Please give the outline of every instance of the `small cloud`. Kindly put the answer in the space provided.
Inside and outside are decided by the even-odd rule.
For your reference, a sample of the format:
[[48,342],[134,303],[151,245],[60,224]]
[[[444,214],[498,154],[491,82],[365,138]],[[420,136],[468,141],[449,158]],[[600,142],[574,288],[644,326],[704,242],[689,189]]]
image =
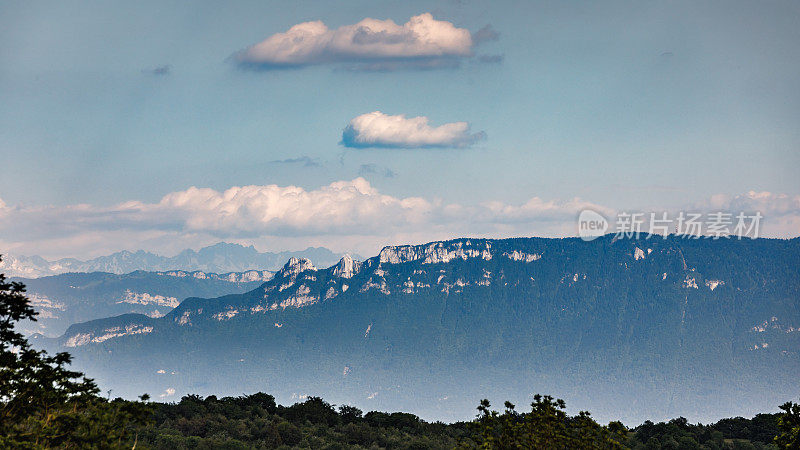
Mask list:
[[269,163],[274,164],[302,164],[303,167],[320,167],[321,165],[318,158],[312,158],[308,156],[300,156],[302,157],[291,158],[280,160],[274,160]]
[[[285,32],[273,34],[263,41],[233,55],[232,59],[244,68],[268,70],[273,69],[300,67],[323,64],[350,64],[352,69],[385,71],[403,68],[437,68],[458,66],[458,58],[466,58],[472,56],[473,38],[470,32],[447,21],[437,20],[428,12],[410,18],[406,23],[399,25],[393,21],[366,18],[355,24],[330,29],[321,21],[304,22],[293,26]],[[492,31],[488,29],[478,32],[482,38],[490,37]]]
[[384,167],[380,167],[375,164],[362,164],[359,168],[359,175],[364,176],[372,174],[379,174],[387,178],[394,178],[397,174],[392,170],[388,168]]
[[478,56],[478,61],[482,63],[493,64],[498,64],[503,62],[504,60],[504,55],[502,54],[496,54],[494,55],[482,55]]
[[151,68],[143,69],[142,72],[150,75],[161,76],[169,75],[171,72],[171,65],[162,65]]
[[483,27],[477,31],[472,33],[472,39],[474,44],[478,45],[484,42],[495,41],[499,39],[499,33],[495,31],[491,25],[488,24]]
[[176,391],[174,388],[167,388],[164,393],[160,394],[159,396],[160,398],[164,398],[169,397],[174,395]]
[[427,148],[438,147],[461,148],[466,147],[486,138],[485,132],[470,133],[470,125],[466,122],[459,122],[447,123],[437,127],[433,127],[428,124],[428,118],[423,116],[408,118],[404,115],[388,115],[379,111],[375,111],[353,118],[343,131],[341,144],[346,147],[357,148],[377,147],[382,148]]

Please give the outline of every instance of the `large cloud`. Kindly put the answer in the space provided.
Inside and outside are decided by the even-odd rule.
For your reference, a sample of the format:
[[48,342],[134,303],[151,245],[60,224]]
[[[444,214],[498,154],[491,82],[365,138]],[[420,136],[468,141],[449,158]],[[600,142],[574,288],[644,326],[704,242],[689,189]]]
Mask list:
[[[311,190],[296,186],[263,185],[232,187],[223,191],[195,187],[167,194],[158,202],[131,201],[108,207],[81,205],[37,207],[10,206],[0,201],[0,253],[25,254],[45,253],[47,257],[89,257],[125,249],[143,249],[162,253],[210,244],[221,240],[255,244],[265,249],[295,249],[317,244],[341,251],[354,251],[366,255],[374,254],[383,245],[420,242],[457,237],[570,236],[577,234],[577,215],[586,208],[602,213],[613,223],[615,210],[582,199],[550,200],[534,197],[518,205],[497,201],[474,204],[447,203],[431,198],[390,196],[380,192],[361,177],[348,181],[339,181]],[[751,192],[738,196],[715,196],[702,204],[691,206],[696,211],[760,211],[764,216],[761,236],[793,237],[800,234],[800,197],[766,192]]]
[[411,18],[405,24],[399,25],[392,21],[366,18],[353,25],[346,25],[336,29],[330,29],[321,21],[304,22],[293,26],[286,32],[275,34],[233,56],[241,65],[258,68],[270,68],[293,67],[329,63],[367,63],[363,68],[380,69],[398,68],[398,63],[419,67],[432,67],[453,65],[448,62],[472,55],[473,41],[470,31],[454,26],[451,22],[437,20],[428,12]]
[[486,137],[485,132],[471,133],[469,124],[465,122],[458,122],[448,123],[435,127],[429,125],[428,118],[423,116],[408,118],[404,115],[388,115],[379,111],[375,111],[355,117],[344,129],[341,143],[347,147],[360,148],[372,147],[395,148],[457,147],[467,147]]
[[37,238],[90,231],[115,230],[160,230],[166,232],[210,233],[222,237],[243,237],[265,235],[291,236],[365,234],[433,225],[445,225],[466,220],[476,223],[507,222],[511,223],[570,218],[583,207],[599,207],[577,199],[566,202],[544,201],[535,197],[528,203],[518,206],[497,202],[465,206],[417,197],[395,197],[381,193],[361,177],[349,181],[338,181],[314,190],[307,190],[299,186],[257,185],[232,187],[224,191],[194,187],[167,194],[157,203],[130,201],[110,207],[96,207],[84,204],[59,207],[1,207],[0,212],[0,230],[3,234]]
[[229,235],[285,234],[289,235],[326,233],[331,234],[344,234],[356,232],[374,232],[376,227],[395,226],[405,226],[423,221],[423,217],[431,212],[432,204],[425,199],[413,197],[399,198],[381,194],[362,177],[349,181],[341,181],[310,191],[294,186],[283,187],[275,185],[233,187],[222,192],[206,188],[191,188],[187,190],[168,194],[157,204],[129,204],[144,214],[160,217],[181,217],[183,229]]
[[127,249],[176,250],[219,241],[252,242],[289,248],[323,245],[339,250],[352,250],[369,255],[386,244],[456,237],[460,235],[485,236],[520,235],[559,235],[571,233],[576,215],[585,206],[607,212],[611,210],[576,199],[568,201],[544,201],[536,198],[522,205],[492,203],[472,205],[448,204],[435,199],[416,197],[397,197],[381,193],[362,177],[348,181],[339,181],[311,190],[296,186],[269,185],[232,187],[223,191],[195,187],[167,194],[158,203],[131,201],[108,207],[81,205],[32,207],[0,206],[0,249],[17,254],[45,253],[49,256],[88,256],[120,250],[120,243],[125,243]]

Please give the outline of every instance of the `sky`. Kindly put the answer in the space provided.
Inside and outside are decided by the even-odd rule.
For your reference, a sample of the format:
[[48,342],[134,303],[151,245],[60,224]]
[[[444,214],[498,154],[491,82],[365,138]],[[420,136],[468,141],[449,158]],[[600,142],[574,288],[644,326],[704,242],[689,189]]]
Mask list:
[[121,250],[148,250],[167,255],[221,241],[253,244],[261,250],[292,250],[317,245],[371,256],[385,245],[467,236],[575,236],[577,215],[587,207],[611,218],[620,211],[757,210],[764,215],[764,236],[800,236],[800,3],[794,1],[579,2],[365,1],[192,1],[0,1],[0,253],[87,258]]

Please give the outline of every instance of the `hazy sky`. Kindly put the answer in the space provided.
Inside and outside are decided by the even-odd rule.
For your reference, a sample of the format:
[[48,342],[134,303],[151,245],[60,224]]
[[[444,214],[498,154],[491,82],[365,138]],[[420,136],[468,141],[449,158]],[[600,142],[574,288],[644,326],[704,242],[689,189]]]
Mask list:
[[368,254],[384,244],[469,235],[569,235],[576,212],[588,204],[604,211],[638,208],[678,209],[696,205],[755,203],[783,220],[772,234],[797,237],[800,213],[800,3],[794,1],[582,2],[358,1],[336,2],[9,1],[0,0],[0,245],[15,253],[82,257],[138,247],[165,253],[222,240],[252,243],[265,250],[321,245]]

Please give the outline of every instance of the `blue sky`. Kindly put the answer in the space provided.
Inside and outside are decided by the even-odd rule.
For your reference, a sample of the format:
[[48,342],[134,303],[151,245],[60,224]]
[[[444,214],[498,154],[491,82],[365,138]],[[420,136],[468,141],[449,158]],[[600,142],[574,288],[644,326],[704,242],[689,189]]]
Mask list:
[[[713,198],[741,198],[751,191],[770,193],[760,205],[789,216],[800,210],[800,26],[800,5],[796,2],[395,2],[224,2],[0,1],[0,152],[5,170],[0,180],[0,243],[17,253],[83,256],[128,248],[162,249],[164,253],[221,240],[255,243],[258,247],[279,249],[323,245],[367,253],[383,244],[448,237],[455,233],[498,235],[566,235],[568,226],[551,224],[575,215],[574,198],[610,210],[637,208],[675,209],[709,202]],[[423,13],[474,34],[469,56],[454,56],[441,68],[392,67],[374,72],[339,54],[318,63],[293,68],[249,67],[237,63],[237,53],[303,22],[320,20],[332,30],[367,19],[390,19],[400,25]],[[134,201],[139,212],[152,210],[166,196],[195,186],[221,192],[236,186],[294,186],[310,194],[327,185],[361,177],[368,183],[352,189],[375,196],[378,206],[400,200],[404,225],[385,232],[335,217],[328,228],[319,224],[326,216],[258,218],[270,226],[231,226],[216,213],[175,224],[175,211],[118,221],[131,213],[118,205]],[[355,118],[376,111],[388,116],[425,117],[431,127],[465,121],[476,139],[448,141],[459,145],[393,145],[342,145],[342,132]],[[492,218],[493,204],[519,208],[535,198],[554,203],[564,214],[552,216],[535,209],[525,221]],[[310,196],[311,207],[353,211],[347,199]],[[235,208],[237,223],[276,205],[268,203]],[[800,222],[792,215],[773,234],[796,237]],[[428,219],[451,207],[464,209],[457,223]],[[478,44],[475,33],[488,24],[498,37]],[[374,220],[367,212],[380,207],[357,207],[359,220]],[[424,206],[402,205],[402,199],[425,199]],[[384,221],[395,213],[378,211]],[[280,205],[291,210],[307,203]]]

